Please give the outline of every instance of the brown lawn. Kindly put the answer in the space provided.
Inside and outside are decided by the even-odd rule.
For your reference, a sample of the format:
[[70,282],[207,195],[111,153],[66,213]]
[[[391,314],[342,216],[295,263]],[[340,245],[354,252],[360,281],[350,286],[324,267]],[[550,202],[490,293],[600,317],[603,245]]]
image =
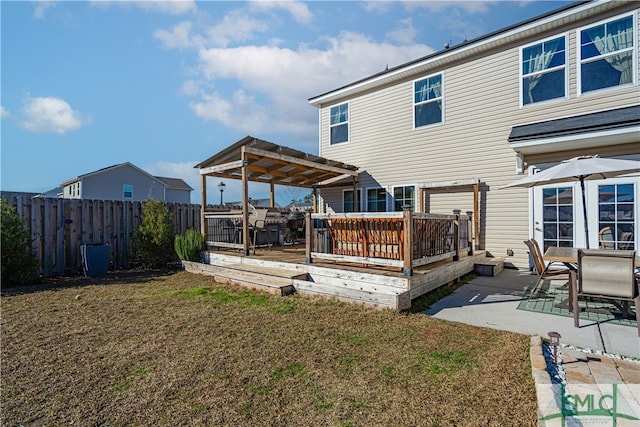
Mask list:
[[100,279],[63,280],[16,293],[3,288],[1,320],[2,351],[1,355],[2,425],[234,425],[349,426],[536,425],[536,402],[528,355],[529,337],[520,335],[437,320],[421,314],[404,314],[304,296],[276,297],[262,295],[215,282],[209,277],[183,272],[116,274]]

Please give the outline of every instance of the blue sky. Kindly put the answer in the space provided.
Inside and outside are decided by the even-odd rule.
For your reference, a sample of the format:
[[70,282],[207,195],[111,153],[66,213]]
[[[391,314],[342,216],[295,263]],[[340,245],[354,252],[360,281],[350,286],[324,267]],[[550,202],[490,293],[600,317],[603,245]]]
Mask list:
[[[200,203],[199,176],[193,166],[247,135],[312,153],[318,153],[318,109],[309,105],[308,99],[378,72],[442,49],[445,43],[460,43],[564,6],[566,1],[329,2],[265,1],[254,2],[52,1],[1,1],[0,111],[1,115],[1,189],[9,191],[47,191],[69,178],[127,161],[155,175],[182,178],[193,187],[192,202]],[[307,193],[303,190],[276,187],[276,200],[283,204]],[[240,183],[226,180],[225,201],[240,200]],[[250,197],[268,197],[268,187],[250,184]],[[208,178],[209,201],[218,201],[217,179]]]

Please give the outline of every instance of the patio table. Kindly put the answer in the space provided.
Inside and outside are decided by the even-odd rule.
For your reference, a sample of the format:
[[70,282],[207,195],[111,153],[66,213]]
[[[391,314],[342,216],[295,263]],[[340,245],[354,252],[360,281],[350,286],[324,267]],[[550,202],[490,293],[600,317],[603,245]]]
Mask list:
[[[578,271],[578,254],[579,248],[567,247],[560,247],[550,246],[545,252],[543,256],[544,261],[553,262],[559,262],[564,264],[567,268],[576,272]],[[559,308],[567,308],[571,313],[573,310],[571,304],[573,290],[569,285],[569,294],[568,298],[557,304],[555,306]],[[640,268],[640,256],[636,255],[635,260],[635,266]],[[635,275],[638,279],[638,274]]]

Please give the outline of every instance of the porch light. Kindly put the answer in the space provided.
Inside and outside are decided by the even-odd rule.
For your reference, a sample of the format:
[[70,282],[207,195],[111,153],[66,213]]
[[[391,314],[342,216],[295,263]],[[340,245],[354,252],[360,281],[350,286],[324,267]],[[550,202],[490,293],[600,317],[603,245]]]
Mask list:
[[217,186],[220,192],[220,205],[223,206],[223,193],[226,187],[226,183],[225,185],[224,182],[221,181]]

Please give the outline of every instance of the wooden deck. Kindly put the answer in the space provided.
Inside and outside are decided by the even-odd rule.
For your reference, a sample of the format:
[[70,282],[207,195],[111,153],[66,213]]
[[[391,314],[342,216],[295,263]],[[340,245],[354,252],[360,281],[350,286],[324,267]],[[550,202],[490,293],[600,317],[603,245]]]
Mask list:
[[318,295],[385,308],[400,310],[406,310],[410,308],[412,300],[432,290],[449,283],[474,270],[475,264],[480,264],[487,259],[484,251],[454,261],[450,259],[416,268],[411,276],[407,278],[399,268],[321,260],[315,260],[310,264],[305,263],[305,245],[288,245],[261,249],[248,256],[242,256],[241,251],[228,249],[212,250],[205,252],[205,264],[195,263],[185,263],[185,268],[195,273],[212,275],[219,280],[227,281],[253,289],[283,295],[294,290],[300,294]]

